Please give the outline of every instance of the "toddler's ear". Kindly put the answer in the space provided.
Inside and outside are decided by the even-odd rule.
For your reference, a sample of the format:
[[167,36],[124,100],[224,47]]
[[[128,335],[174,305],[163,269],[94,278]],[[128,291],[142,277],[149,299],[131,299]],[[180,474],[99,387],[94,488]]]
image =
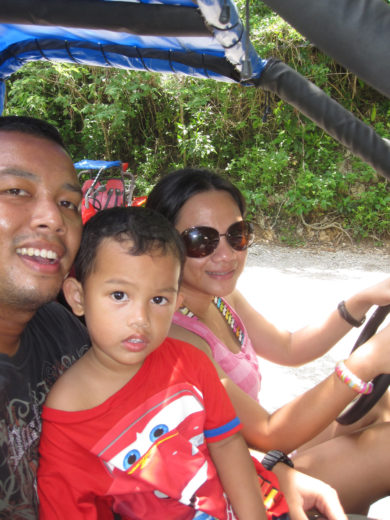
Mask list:
[[183,304],[184,299],[184,295],[179,291],[177,297],[176,306],[175,310],[178,310]]
[[72,309],[73,313],[78,316],[84,315],[84,298],[83,289],[81,283],[75,278],[70,276],[64,280],[62,289],[66,300]]

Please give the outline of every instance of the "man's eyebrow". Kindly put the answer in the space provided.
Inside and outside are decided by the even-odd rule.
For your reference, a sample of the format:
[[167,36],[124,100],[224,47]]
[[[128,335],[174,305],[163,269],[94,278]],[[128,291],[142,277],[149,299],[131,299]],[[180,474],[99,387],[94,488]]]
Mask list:
[[[40,181],[40,176],[36,174],[23,170],[16,168],[4,167],[3,169],[0,165],[0,175],[9,175],[22,178],[28,179],[35,182]],[[75,192],[81,195],[82,191],[80,185],[77,183],[74,184],[66,182],[62,186],[63,189]]]
[[5,175],[10,175],[12,176],[25,178],[33,180],[38,180],[39,176],[30,172],[16,168],[8,167],[0,167],[0,174]]
[[80,186],[80,185],[77,184],[65,183],[63,186],[64,189],[75,192],[79,194],[82,194],[82,190]]

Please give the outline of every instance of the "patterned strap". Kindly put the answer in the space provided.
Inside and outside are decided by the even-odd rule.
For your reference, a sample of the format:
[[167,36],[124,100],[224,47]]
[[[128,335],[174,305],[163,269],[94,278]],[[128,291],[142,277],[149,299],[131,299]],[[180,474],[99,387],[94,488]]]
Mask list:
[[[223,300],[219,297],[214,297],[213,302],[214,304],[228,324],[232,330],[238,341],[243,346],[244,338],[244,334],[242,330],[237,323],[230,309]],[[179,309],[182,314],[190,318],[196,317],[196,315],[187,307],[184,306]]]
[[236,321],[228,306],[226,304],[220,297],[214,297],[213,302],[233,331],[239,342],[241,346],[244,341],[244,333],[236,322]]

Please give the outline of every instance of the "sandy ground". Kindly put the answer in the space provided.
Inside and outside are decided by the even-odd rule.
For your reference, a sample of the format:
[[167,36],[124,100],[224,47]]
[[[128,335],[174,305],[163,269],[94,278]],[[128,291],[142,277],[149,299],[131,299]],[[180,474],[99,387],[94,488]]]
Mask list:
[[[238,287],[257,310],[274,323],[290,330],[295,330],[308,323],[314,323],[335,308],[339,302],[360,289],[376,283],[390,275],[390,251],[377,249],[361,250],[318,251],[314,249],[294,249],[261,244],[253,246],[250,250],[247,265],[240,279]],[[260,359],[260,364],[263,377],[261,396],[262,403],[269,411],[273,411],[284,403],[312,386],[333,371],[335,363],[340,359],[347,357],[359,334],[359,330],[354,329],[321,359],[298,368],[285,368]],[[390,520],[390,497],[373,505],[370,510],[370,517],[382,520]],[[389,316],[384,323],[390,321]]]

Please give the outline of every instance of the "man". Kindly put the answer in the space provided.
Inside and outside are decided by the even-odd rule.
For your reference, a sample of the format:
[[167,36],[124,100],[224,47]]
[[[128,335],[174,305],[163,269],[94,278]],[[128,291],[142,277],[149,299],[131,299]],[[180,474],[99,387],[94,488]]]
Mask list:
[[11,116],[0,118],[0,239],[1,243],[0,262],[0,518],[25,519],[37,519],[37,511],[35,477],[38,461],[38,445],[40,430],[40,411],[48,390],[63,370],[75,361],[87,349],[88,337],[80,322],[58,303],[47,304],[55,299],[72,264],[79,245],[82,226],[79,211],[81,191],[72,162],[56,129],[45,122],[31,118]]
[[[70,268],[79,246],[82,225],[80,216],[81,190],[70,158],[56,129],[43,121],[25,117],[0,117],[0,388],[0,519],[25,520],[37,520],[36,472],[38,461],[38,446],[41,427],[40,416],[41,408],[49,389],[62,372],[86,351],[89,341],[83,325],[58,303],[53,303]],[[324,484],[279,463],[277,467],[281,486],[292,510],[300,512],[294,518],[303,518],[303,509],[321,503],[334,513],[329,518],[344,518],[336,493]]]

